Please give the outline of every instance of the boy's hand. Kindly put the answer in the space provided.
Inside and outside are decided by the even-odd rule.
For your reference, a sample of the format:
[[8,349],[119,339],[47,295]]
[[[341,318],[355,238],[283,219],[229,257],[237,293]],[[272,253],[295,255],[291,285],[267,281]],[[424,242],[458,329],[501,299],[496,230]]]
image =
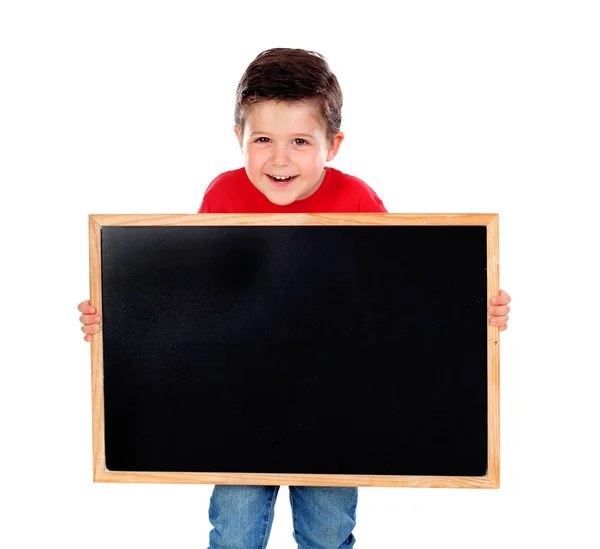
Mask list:
[[81,330],[85,333],[84,340],[88,342],[92,341],[93,334],[99,332],[100,328],[98,324],[101,320],[100,316],[96,314],[96,309],[90,305],[90,300],[82,301],[78,306],[78,309],[82,314],[79,319],[82,324]]
[[[491,298],[488,310],[490,314],[490,323],[498,327],[500,331],[504,331],[508,328],[507,323],[510,310],[509,303],[511,302],[511,298],[507,292],[500,290],[500,295]],[[98,324],[102,321],[100,315],[96,315],[96,309],[90,305],[90,300],[82,301],[78,306],[78,310],[83,314],[79,317],[82,324],[81,330],[85,333],[84,340],[88,342],[92,340],[93,334],[101,330]]]
[[508,314],[510,310],[509,304],[511,300],[510,296],[503,290],[500,290],[500,295],[491,298],[488,311],[491,315],[490,319],[490,323],[498,327],[500,332],[507,329]]

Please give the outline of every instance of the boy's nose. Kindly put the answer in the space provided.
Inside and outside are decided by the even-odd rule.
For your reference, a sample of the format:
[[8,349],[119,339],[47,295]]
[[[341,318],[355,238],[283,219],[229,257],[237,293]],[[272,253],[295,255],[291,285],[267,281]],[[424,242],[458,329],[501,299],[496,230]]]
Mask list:
[[276,146],[273,150],[273,163],[275,167],[280,167],[288,165],[287,155],[287,151],[285,146]]

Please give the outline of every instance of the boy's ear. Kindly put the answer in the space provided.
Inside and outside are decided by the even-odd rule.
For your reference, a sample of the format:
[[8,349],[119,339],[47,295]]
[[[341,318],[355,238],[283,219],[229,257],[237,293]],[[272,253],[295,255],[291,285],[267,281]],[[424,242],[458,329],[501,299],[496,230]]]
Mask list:
[[327,161],[333,160],[337,154],[340,146],[345,136],[343,132],[338,132],[334,137],[331,145],[329,148],[327,156]]
[[240,130],[237,126],[238,125],[234,125],[233,127],[236,138],[237,137],[240,148],[241,149],[243,149],[243,137]]

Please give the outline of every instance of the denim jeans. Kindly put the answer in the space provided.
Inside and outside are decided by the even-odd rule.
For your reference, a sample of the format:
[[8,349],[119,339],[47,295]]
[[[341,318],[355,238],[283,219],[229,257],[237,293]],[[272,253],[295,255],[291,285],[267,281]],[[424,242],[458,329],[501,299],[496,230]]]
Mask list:
[[[274,515],[274,506],[280,486],[226,485],[216,485],[210,500],[209,519],[213,527],[209,536],[209,549],[264,549],[267,545]],[[352,531],[356,523],[356,512],[358,489],[354,487],[330,487],[290,486],[289,491],[293,522],[293,537],[300,549],[333,549],[350,548],[354,546],[355,540]]]

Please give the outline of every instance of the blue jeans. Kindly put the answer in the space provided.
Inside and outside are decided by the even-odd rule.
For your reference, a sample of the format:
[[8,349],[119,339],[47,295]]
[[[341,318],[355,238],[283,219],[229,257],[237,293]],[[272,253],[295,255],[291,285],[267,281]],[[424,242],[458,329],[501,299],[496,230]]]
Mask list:
[[[226,485],[216,485],[210,500],[209,519],[213,527],[209,536],[209,549],[264,549],[267,545],[274,515],[274,506],[280,486]],[[354,487],[331,487],[289,486],[293,523],[293,537],[298,544],[299,549],[333,549],[350,548],[354,546],[355,540],[352,531],[356,523],[356,512],[358,489]]]

